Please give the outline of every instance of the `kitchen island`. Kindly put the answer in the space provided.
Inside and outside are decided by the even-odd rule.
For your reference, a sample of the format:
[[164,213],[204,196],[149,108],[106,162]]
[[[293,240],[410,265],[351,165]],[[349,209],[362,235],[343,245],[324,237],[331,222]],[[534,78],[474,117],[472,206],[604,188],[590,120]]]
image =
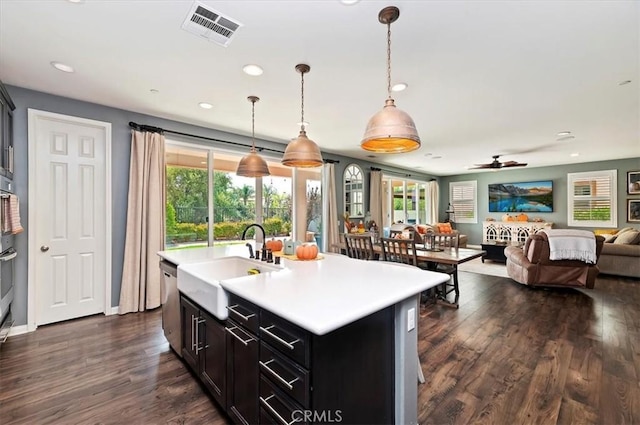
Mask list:
[[[235,422],[310,422],[387,423],[408,424],[417,423],[417,318],[419,293],[449,279],[448,275],[390,263],[361,261],[334,254],[323,254],[324,258],[313,261],[295,261],[284,259],[280,270],[225,280],[218,282],[229,295],[229,317],[223,321],[212,317],[198,305],[200,300],[183,296],[183,321],[187,321],[183,338],[183,357],[199,374],[206,387],[208,380],[218,395],[217,399]],[[235,255],[249,256],[244,246],[159,252],[161,258],[178,266],[208,261]],[[217,381],[213,378],[216,373],[203,371],[202,361],[214,362],[207,354],[198,362],[199,352],[213,346],[209,340],[193,340],[193,334],[220,338],[224,334],[225,351],[217,347],[218,358],[226,352],[226,375],[219,371]],[[201,322],[205,328],[200,331],[198,327]],[[243,388],[236,388],[239,381]]]

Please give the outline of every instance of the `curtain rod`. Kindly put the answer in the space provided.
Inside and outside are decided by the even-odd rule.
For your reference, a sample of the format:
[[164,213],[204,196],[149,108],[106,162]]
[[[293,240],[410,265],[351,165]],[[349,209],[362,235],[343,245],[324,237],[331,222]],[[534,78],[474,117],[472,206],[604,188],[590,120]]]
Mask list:
[[383,169],[376,167],[370,167],[370,170],[373,171],[381,171],[385,173],[388,173],[401,175],[405,177],[412,177],[412,175],[410,174],[406,174],[401,172],[384,169]]
[[[161,133],[169,133],[194,138],[212,141],[231,145],[244,147],[251,148],[251,145],[234,142],[187,133],[170,130],[146,125],[138,124],[134,122],[129,122],[130,128],[140,131],[145,131]],[[277,153],[284,154],[284,151],[256,146],[256,150],[260,152],[263,151],[268,151]],[[328,159],[323,159],[324,163],[338,163],[341,161]]]
[[[193,138],[207,140],[226,144],[248,148],[251,148],[251,145],[219,139],[187,133],[150,126],[138,124],[134,122],[129,122],[130,128],[140,131],[145,131],[161,133],[169,133]],[[260,152],[263,151],[268,151],[277,153],[284,154],[284,151],[256,146],[256,150]]]

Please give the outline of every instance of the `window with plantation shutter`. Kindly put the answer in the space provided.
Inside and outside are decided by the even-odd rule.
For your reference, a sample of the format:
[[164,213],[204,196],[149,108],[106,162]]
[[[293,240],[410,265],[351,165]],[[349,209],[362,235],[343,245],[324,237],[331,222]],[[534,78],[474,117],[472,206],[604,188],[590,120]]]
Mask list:
[[449,198],[454,210],[454,221],[458,223],[477,223],[477,181],[463,181],[459,182],[450,182],[450,193]]
[[577,173],[571,173],[567,174],[568,188],[568,225],[583,227],[617,227],[617,170],[600,171]]

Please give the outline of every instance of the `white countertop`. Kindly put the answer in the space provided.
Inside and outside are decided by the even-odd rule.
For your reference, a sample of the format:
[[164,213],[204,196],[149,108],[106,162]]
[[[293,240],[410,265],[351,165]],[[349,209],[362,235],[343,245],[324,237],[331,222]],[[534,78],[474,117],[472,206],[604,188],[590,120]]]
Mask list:
[[[283,270],[236,278],[220,283],[223,288],[315,334],[323,335],[435,286],[450,279],[449,275],[391,263],[357,260],[336,254],[323,254],[324,259],[313,261],[295,261],[283,259]],[[161,257],[178,265],[190,262],[199,262],[231,255],[248,256],[248,250],[244,245],[236,246],[200,248],[159,252]]]

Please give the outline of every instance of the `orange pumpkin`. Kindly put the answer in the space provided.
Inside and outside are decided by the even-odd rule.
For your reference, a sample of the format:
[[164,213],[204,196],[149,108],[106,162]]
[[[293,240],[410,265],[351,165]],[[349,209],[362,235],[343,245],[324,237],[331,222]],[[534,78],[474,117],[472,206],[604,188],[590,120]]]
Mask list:
[[318,249],[317,245],[313,244],[304,244],[296,247],[296,255],[298,259],[303,260],[312,260],[316,258],[318,254]]
[[516,220],[520,222],[524,222],[528,221],[528,215],[524,213],[520,213],[516,218]]
[[275,238],[271,238],[273,239],[267,241],[266,244],[266,248],[272,250],[270,251],[276,252],[281,251],[283,248],[283,242],[280,240],[276,240]]

